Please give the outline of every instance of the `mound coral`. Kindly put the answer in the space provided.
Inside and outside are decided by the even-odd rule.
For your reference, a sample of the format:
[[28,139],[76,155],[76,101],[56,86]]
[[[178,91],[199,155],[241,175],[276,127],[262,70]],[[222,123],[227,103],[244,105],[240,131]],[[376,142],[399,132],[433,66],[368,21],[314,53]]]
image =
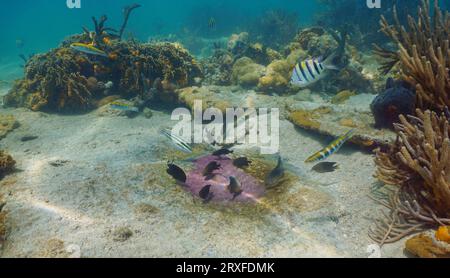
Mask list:
[[2,150],[0,150],[0,177],[2,177],[7,174],[13,170],[16,163],[12,157],[4,151]]
[[263,75],[265,71],[265,67],[256,63],[251,59],[247,57],[243,57],[236,61],[234,65],[233,64],[232,77],[237,84],[248,87],[256,86],[259,82],[259,78]]
[[394,24],[390,24],[386,18],[382,17],[381,24],[382,30],[401,49],[397,52],[391,51],[376,46],[376,53],[385,59],[382,69],[386,72],[390,71],[398,63],[403,79],[416,87],[417,93],[417,107],[423,109],[432,109],[436,111],[441,111],[446,106],[450,106],[450,49],[449,45],[450,37],[450,13],[441,11],[438,0],[434,0],[434,15],[431,13],[429,0],[424,0],[418,12],[418,20],[409,17],[409,28],[406,28],[400,24],[396,9],[394,9]]
[[439,116],[436,112],[416,110],[417,116],[400,117],[400,123],[394,125],[398,136],[396,143],[391,146],[389,150],[385,151],[377,150],[376,159],[377,170],[375,176],[385,184],[398,186],[397,190],[390,194],[389,200],[378,200],[392,211],[383,219],[379,220],[375,229],[370,232],[372,238],[382,244],[396,241],[407,235],[427,228],[441,226],[450,224],[450,159],[449,118],[443,114]]

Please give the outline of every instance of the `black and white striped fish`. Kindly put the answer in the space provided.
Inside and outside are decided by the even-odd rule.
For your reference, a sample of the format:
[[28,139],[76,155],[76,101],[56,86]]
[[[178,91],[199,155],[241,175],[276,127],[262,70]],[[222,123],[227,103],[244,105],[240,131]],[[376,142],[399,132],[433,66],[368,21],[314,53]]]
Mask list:
[[182,138],[172,133],[172,131],[168,129],[163,129],[160,133],[172,141],[173,144],[180,150],[187,153],[192,153],[193,150],[192,149],[191,144]]
[[303,87],[307,87],[313,84],[323,78],[327,74],[328,70],[339,70],[339,68],[331,63],[335,56],[336,55],[332,55],[322,62],[322,58],[314,58],[299,62],[295,67],[291,79],[291,84],[296,86]]

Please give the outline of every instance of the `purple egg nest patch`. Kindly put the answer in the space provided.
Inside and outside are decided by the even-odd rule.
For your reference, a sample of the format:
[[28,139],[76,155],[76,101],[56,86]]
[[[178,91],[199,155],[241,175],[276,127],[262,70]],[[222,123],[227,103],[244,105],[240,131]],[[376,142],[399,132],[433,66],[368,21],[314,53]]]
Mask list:
[[[214,195],[210,202],[255,202],[265,194],[265,186],[258,181],[257,179],[238,168],[233,165],[233,160],[227,157],[220,157],[209,155],[208,156],[202,157],[196,160],[194,169],[187,174],[186,189],[191,192],[194,196],[199,197],[199,192],[207,185],[211,185],[210,192]],[[228,191],[229,179],[232,175],[234,177],[240,182],[242,191],[244,192],[235,198],[233,194]],[[213,161],[219,163],[221,167],[213,172],[215,175],[214,179],[208,180],[203,176],[203,172],[206,166]]]

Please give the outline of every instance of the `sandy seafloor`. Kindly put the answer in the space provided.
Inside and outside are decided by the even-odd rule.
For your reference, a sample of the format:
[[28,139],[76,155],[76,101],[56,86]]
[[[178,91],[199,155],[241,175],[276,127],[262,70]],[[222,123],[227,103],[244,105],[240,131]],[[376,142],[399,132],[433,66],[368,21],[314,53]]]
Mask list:
[[[77,116],[65,116],[32,112],[25,109],[0,109],[0,114],[13,114],[22,125],[0,141],[0,149],[6,149],[17,162],[17,171],[0,181],[0,193],[4,193],[7,204],[9,233],[1,257],[369,257],[368,246],[373,243],[368,236],[368,228],[379,215],[380,207],[367,196],[377,183],[373,176],[374,168],[373,155],[348,146],[332,157],[332,161],[340,162],[340,169],[333,173],[318,174],[308,170],[312,167],[302,162],[314,151],[324,146],[329,140],[296,128],[287,120],[281,121],[281,156],[290,164],[302,169],[303,175],[285,194],[289,202],[282,201],[266,210],[251,209],[234,206],[203,205],[175,184],[165,173],[165,165],[175,151],[159,133],[161,126],[170,126],[170,111],[153,111],[153,117],[148,119],[141,115],[133,119],[111,115],[100,115],[99,111]],[[383,247],[382,257],[403,257],[403,241]],[[22,142],[21,138],[28,135],[39,136],[35,140]],[[238,154],[245,154],[245,150],[239,149]]]

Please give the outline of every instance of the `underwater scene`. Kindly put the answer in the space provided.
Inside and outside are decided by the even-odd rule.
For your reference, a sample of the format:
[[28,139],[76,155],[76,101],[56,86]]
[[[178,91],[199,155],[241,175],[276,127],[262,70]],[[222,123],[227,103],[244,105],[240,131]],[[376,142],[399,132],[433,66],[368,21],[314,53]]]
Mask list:
[[212,0],[19,0],[0,3],[0,258],[95,258],[100,257],[191,258],[450,258],[450,0]]

